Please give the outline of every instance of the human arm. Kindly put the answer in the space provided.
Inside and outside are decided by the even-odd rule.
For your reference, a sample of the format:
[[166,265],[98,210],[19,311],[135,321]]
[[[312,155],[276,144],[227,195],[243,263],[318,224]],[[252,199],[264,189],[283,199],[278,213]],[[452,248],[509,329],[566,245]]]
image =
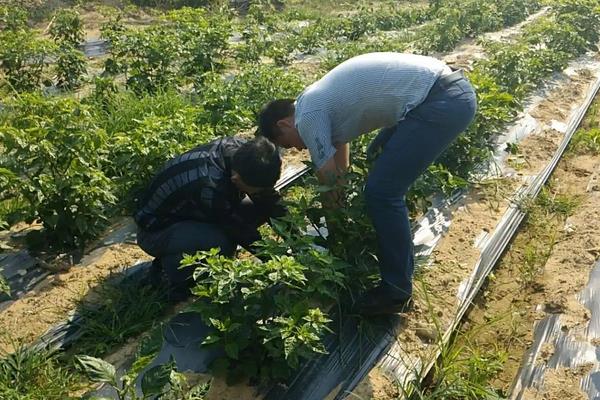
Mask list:
[[343,177],[349,168],[349,144],[345,143],[332,144],[332,128],[330,119],[328,115],[321,111],[312,111],[314,112],[304,113],[298,118],[297,125],[298,132],[309,152],[316,171],[316,175],[321,185],[332,187],[338,187],[333,191],[325,192],[322,197],[323,205],[329,208],[335,206],[344,195],[340,191]]
[[328,208],[333,208],[341,203],[344,194],[342,188],[344,175],[347,173],[349,166],[349,143],[344,143],[335,145],[336,153],[328,160],[323,165],[316,173],[318,179],[320,184],[327,186],[334,188],[334,189],[323,193],[322,201],[324,206]]

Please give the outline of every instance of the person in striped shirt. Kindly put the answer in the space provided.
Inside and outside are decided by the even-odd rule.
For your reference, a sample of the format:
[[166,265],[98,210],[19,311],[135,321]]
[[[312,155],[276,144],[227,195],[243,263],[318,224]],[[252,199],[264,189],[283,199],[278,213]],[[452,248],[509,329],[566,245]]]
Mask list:
[[276,146],[264,138],[256,138],[249,141],[234,137],[225,137],[197,147],[170,160],[156,175],[142,197],[134,217],[138,229],[137,234],[138,245],[149,254],[155,257],[151,273],[152,283],[157,284],[166,275],[171,299],[176,301],[188,297],[193,268],[179,268],[183,253],[193,254],[200,250],[207,250],[218,247],[223,255],[232,256],[238,244],[252,251],[252,243],[261,238],[257,229],[271,217],[282,217],[286,211],[274,186],[280,176],[281,160]]
[[[318,178],[323,184],[336,184],[349,168],[349,143],[361,135],[380,129],[370,148],[370,152],[378,154],[367,179],[365,190],[367,210],[377,234],[379,262],[381,277],[381,283],[361,296],[355,307],[364,315],[388,314],[406,310],[411,303],[414,262],[410,225],[405,200],[406,191],[418,177],[471,122],[476,112],[476,98],[474,90],[461,71],[454,71],[439,59],[418,55],[387,52],[364,54],[350,59],[337,66],[319,80],[308,87],[295,99],[277,99],[264,106],[259,115],[258,121],[260,133],[277,145],[286,148],[308,149]],[[329,191],[329,198],[324,199],[326,207],[334,205],[339,196]]]

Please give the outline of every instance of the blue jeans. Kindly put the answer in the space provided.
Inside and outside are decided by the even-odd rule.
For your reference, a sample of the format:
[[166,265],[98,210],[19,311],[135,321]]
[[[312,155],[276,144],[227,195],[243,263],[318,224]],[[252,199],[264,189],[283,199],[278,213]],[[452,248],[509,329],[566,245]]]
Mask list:
[[395,127],[382,130],[375,140],[385,143],[369,174],[365,189],[367,210],[377,234],[379,264],[382,281],[393,287],[400,298],[412,295],[412,279],[414,268],[414,259],[412,237],[405,196],[411,184],[424,172],[461,132],[465,130],[473,119],[477,108],[476,95],[471,85],[464,77],[447,85],[435,84],[425,101],[407,114],[405,119],[399,122]]

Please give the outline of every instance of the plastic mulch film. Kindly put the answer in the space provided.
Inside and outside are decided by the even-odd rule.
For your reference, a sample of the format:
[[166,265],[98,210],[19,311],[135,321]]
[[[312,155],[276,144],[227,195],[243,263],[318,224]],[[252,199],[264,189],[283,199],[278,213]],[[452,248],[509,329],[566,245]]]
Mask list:
[[[539,389],[543,387],[546,373],[552,370],[562,369],[574,371],[579,368],[584,369],[579,383],[582,391],[591,399],[600,399],[600,347],[595,343],[600,335],[600,259],[595,265],[590,275],[587,286],[578,294],[578,301],[589,310],[589,319],[585,327],[583,336],[562,330],[561,314],[552,314],[537,322],[535,326],[533,343],[524,356],[521,367],[513,384],[510,397],[511,400],[521,400],[527,389]],[[542,356],[543,350],[549,344],[555,349],[553,355],[545,361]]]
[[0,293],[0,311],[10,305],[13,299],[20,297],[32,289],[38,283],[51,273],[41,269],[38,264],[38,260],[33,257],[26,251],[18,251],[0,255],[0,275],[5,278],[10,290],[10,297],[8,294]]

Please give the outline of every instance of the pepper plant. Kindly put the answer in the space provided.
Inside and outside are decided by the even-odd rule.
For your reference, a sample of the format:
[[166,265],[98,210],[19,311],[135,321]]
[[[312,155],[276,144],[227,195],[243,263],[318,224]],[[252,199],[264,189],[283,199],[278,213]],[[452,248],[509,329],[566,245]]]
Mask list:
[[68,89],[72,89],[78,86],[81,78],[86,72],[86,60],[85,56],[78,48],[84,38],[83,24],[77,11],[69,9],[63,9],[58,11],[54,18],[54,22],[51,27],[50,33],[57,45],[56,54],[56,66],[55,66],[57,82],[57,86]]
[[19,92],[39,89],[45,79],[44,71],[48,64],[48,58],[56,49],[51,41],[38,37],[26,24],[26,13],[19,8],[7,7],[0,10],[4,22],[0,28],[0,63],[0,67],[4,75],[4,78],[10,89]]
[[[196,286],[191,290],[199,299],[194,306],[200,313],[207,324],[214,328],[214,332],[204,340],[204,345],[218,345],[223,347],[226,355],[214,362],[213,367],[216,371],[226,372],[231,381],[247,377],[264,381],[286,379],[301,362],[325,351],[320,338],[329,331],[328,325],[330,321],[320,307],[328,306],[339,299],[339,292],[345,289],[345,276],[349,276],[348,265],[328,253],[312,248],[310,239],[285,235],[283,241],[272,239],[261,244],[260,258],[266,261],[261,262],[254,259],[230,259],[218,254],[218,249],[185,256],[181,267],[197,266],[194,275]],[[294,255],[280,255],[284,251]]]
[[20,194],[29,206],[29,222],[38,219],[42,222],[49,244],[66,248],[81,247],[90,239],[98,235],[107,224],[109,211],[115,200],[112,183],[101,170],[106,159],[106,133],[93,124],[89,107],[79,103],[73,99],[47,99],[35,94],[21,95],[9,105],[11,112],[1,116],[0,135],[7,157],[2,158],[2,166],[12,171],[18,177]]
[[[77,365],[92,382],[110,385],[115,390],[118,400],[142,400],[158,398],[168,400],[183,399],[187,398],[185,388],[186,380],[185,376],[177,371],[173,359],[164,364],[158,365],[144,371],[139,363],[135,363],[129,371],[120,378],[114,365],[101,359],[84,355],[76,357]],[[141,394],[136,389],[136,381],[140,382]],[[102,400],[107,398],[91,396],[91,399]]]

